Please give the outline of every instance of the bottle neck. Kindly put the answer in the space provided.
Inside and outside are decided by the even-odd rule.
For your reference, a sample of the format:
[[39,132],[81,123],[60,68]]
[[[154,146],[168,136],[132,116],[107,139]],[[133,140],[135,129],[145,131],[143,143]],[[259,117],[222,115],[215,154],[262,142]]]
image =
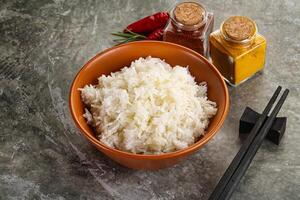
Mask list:
[[179,22],[174,15],[174,10],[176,9],[171,9],[173,10],[169,13],[171,13],[170,18],[172,25],[176,27],[177,29],[187,31],[195,31],[199,29],[205,25],[207,21],[208,15],[207,17],[207,13],[203,7],[204,12],[203,15],[203,20],[198,23],[194,25],[186,25],[182,23]]
[[246,48],[252,45],[254,42],[257,35],[257,29],[256,24],[254,28],[255,29],[252,35],[245,39],[241,40],[237,40],[233,38],[226,34],[226,31],[224,31],[224,26],[223,28],[224,23],[224,21],[221,25],[220,29],[220,33],[222,38],[228,45],[238,48]]

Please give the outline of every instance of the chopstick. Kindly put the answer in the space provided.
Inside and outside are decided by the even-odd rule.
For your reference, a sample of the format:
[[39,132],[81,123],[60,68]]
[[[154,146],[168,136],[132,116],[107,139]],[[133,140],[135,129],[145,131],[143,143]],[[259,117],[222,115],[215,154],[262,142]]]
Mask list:
[[255,138],[252,144],[238,167],[232,176],[230,180],[219,197],[219,200],[225,200],[229,199],[242,177],[245,173],[259,148],[263,142],[263,141],[271,127],[274,121],[284,102],[290,90],[286,89],[276,105],[271,114],[260,130],[258,134]]
[[252,143],[254,139],[262,125],[276,100],[281,90],[281,86],[278,86],[264,110],[262,114],[255,124],[246,140],[243,144],[239,151],[234,158],[222,177],[209,198],[209,200],[217,200],[229,181],[234,172],[237,168],[243,158],[249,147]]

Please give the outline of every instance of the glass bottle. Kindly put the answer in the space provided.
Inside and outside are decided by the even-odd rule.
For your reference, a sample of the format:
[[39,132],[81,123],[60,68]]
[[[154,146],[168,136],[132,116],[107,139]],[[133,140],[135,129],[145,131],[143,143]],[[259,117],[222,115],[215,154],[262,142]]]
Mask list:
[[174,9],[170,13],[170,19],[164,31],[163,40],[166,41],[176,43],[187,47],[192,49],[196,51],[202,55],[208,58],[209,54],[209,34],[213,31],[214,18],[213,13],[207,12],[205,8],[201,4],[194,2],[184,2],[176,5]]
[[218,69],[229,84],[235,86],[241,83],[251,77],[264,68],[266,51],[266,39],[261,35],[257,33],[257,27],[255,22],[249,18],[242,16],[232,16],[223,22],[220,29],[214,32],[210,36],[210,47],[211,45],[210,55],[213,63]]

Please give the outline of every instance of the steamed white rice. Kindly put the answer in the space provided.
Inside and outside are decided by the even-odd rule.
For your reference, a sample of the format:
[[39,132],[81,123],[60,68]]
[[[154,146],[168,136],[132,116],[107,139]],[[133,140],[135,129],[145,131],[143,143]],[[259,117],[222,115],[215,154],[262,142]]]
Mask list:
[[98,78],[98,85],[87,85],[81,89],[81,95],[83,101],[87,107],[84,116],[90,125],[94,127],[98,135],[100,141],[113,148],[133,153],[156,154],[170,152],[185,148],[196,142],[200,136],[205,134],[205,130],[209,123],[209,119],[217,113],[216,103],[207,99],[207,87],[205,82],[201,83],[197,85],[194,79],[190,74],[187,68],[179,66],[172,67],[161,59],[148,57],[146,58],[140,58],[132,62],[130,67],[125,67],[121,71],[113,73],[108,76],[103,75]]

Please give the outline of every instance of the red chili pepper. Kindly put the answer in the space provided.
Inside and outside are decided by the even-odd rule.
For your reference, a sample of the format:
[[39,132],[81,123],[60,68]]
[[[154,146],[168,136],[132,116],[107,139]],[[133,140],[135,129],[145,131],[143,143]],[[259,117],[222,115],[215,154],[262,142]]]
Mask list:
[[152,40],[161,40],[163,35],[164,29],[164,27],[160,28],[159,28],[155,30],[147,36],[147,39]]
[[164,27],[169,19],[169,15],[168,12],[159,12],[149,16],[148,16],[133,23],[127,26],[127,28],[123,31],[126,32],[128,30],[132,32],[139,33],[152,32],[159,28]]

